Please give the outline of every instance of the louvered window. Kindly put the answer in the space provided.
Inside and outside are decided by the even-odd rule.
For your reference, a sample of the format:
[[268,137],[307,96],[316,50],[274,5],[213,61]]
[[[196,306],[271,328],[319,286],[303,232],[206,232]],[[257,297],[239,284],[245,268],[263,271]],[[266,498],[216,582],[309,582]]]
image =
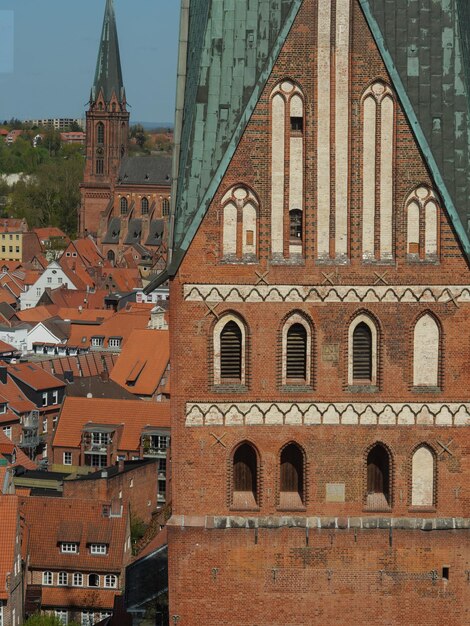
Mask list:
[[360,381],[372,381],[372,335],[370,327],[362,321],[355,327],[353,335],[353,379]]
[[286,364],[286,377],[292,379],[300,379],[305,380],[307,371],[307,333],[305,327],[301,324],[292,324],[287,333]]
[[105,144],[104,143],[104,124],[100,122],[97,125],[97,143],[101,145]]
[[221,379],[241,381],[242,369],[242,334],[238,325],[234,322],[230,321],[224,327],[221,332],[220,339],[220,365]]

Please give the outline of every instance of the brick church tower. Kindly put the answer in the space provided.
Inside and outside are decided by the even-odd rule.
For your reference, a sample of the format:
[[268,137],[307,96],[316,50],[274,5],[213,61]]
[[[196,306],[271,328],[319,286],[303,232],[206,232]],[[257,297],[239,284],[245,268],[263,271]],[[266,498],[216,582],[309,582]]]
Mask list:
[[469,239],[466,230],[470,213],[469,120],[470,53],[467,3],[456,0],[393,0],[189,0],[183,4],[176,124],[175,186],[172,192],[170,256],[167,269],[150,287],[170,278],[172,353],[172,515],[168,525],[170,623],[185,626],[225,624],[234,626],[437,625],[461,626],[470,623],[470,339]]
[[86,162],[83,182],[81,186],[81,203],[79,221],[79,230],[81,235],[92,234],[96,235],[99,229],[100,215],[113,200],[113,190],[123,157],[127,154],[129,130],[129,113],[126,107],[126,97],[123,83],[116,23],[113,0],[107,0],[99,49],[94,82],[91,90],[89,108],[86,114]]

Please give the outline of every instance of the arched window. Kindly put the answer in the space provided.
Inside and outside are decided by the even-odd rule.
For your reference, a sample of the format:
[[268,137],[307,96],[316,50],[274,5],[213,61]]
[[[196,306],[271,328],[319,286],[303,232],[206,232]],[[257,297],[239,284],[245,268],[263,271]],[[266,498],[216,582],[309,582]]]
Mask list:
[[104,582],[104,586],[107,588],[116,588],[117,586],[117,577],[116,575],[108,574],[109,575],[105,575]]
[[99,575],[93,573],[88,575],[88,586],[91,587],[99,587]]
[[367,507],[378,510],[386,508],[389,508],[391,501],[390,494],[390,459],[388,451],[380,444],[376,444],[370,451],[367,458]]
[[407,219],[407,253],[409,260],[417,261],[421,260],[436,261],[438,258],[438,224],[439,212],[437,199],[433,190],[422,185],[414,190],[407,199],[406,203]]
[[[304,135],[305,127],[304,96],[299,86],[290,80],[284,80],[277,84],[271,94],[271,248],[273,257],[284,258],[291,254],[296,255],[302,254],[302,214],[304,207],[304,183],[305,161]],[[286,234],[288,239],[286,247]]]
[[417,322],[414,330],[413,353],[413,386],[438,387],[439,383],[439,363],[440,341],[440,335],[439,326],[431,314],[424,314]]
[[102,122],[98,122],[97,127],[97,142],[100,146],[104,144],[105,134],[105,130],[104,125]]
[[258,202],[252,191],[243,186],[237,186],[230,189],[224,196],[222,200],[222,254],[225,260],[231,260],[235,261],[242,257],[254,257],[257,253],[257,232],[258,210]]
[[296,444],[292,443],[284,448],[281,453],[280,464],[280,493],[279,504],[280,508],[293,509],[303,506],[304,502],[304,462],[303,453]]
[[258,500],[258,489],[257,485],[258,479],[258,464],[256,451],[249,443],[243,443],[236,450],[233,457],[233,486],[232,503],[235,508],[243,509],[256,507]]
[[115,262],[115,253],[114,251],[110,249],[107,253],[107,258],[109,262],[113,265]]
[[245,384],[245,367],[246,335],[245,326],[239,318],[231,314],[227,314],[220,318],[214,326],[213,335],[214,371],[213,369],[214,384],[218,385],[223,384]]
[[353,362],[352,366],[353,370],[353,381],[366,382],[372,382],[372,335],[370,327],[364,322],[360,322],[355,328],[353,334]]
[[287,379],[300,379],[305,381],[307,369],[307,333],[306,329],[302,324],[296,323],[291,326],[287,333],[286,360],[286,375]]
[[168,216],[170,212],[170,202],[168,198],[164,198],[162,201],[162,216]]
[[121,215],[127,215],[128,211],[128,202],[127,198],[123,197],[121,197],[120,202],[120,209]]
[[[365,260],[389,260],[393,258],[393,171],[394,145],[395,105],[390,88],[383,82],[377,81],[367,89],[362,100],[363,135],[362,150],[363,195],[362,200],[362,255]],[[378,220],[379,226],[379,238],[375,238],[375,225]]]
[[149,211],[149,202],[147,197],[143,197],[141,200],[141,214],[144,215],[148,215]]
[[242,334],[239,326],[233,321],[229,321],[224,327],[220,335],[220,374],[222,380],[239,382],[241,380],[242,358]]
[[434,506],[434,490],[435,462],[434,453],[425,445],[421,445],[414,453],[412,459],[412,484],[411,505],[421,507],[430,507]]

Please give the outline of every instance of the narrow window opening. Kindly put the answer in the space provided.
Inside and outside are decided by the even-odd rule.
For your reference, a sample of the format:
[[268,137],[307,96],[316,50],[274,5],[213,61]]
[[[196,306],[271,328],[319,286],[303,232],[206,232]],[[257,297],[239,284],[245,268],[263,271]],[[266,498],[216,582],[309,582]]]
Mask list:
[[372,335],[370,327],[366,323],[362,322],[355,327],[353,335],[353,381],[368,382],[372,382]]
[[104,124],[100,122],[97,125],[97,142],[99,145],[103,145],[104,143]]
[[294,209],[289,212],[290,226],[290,241],[292,245],[292,243],[301,245],[302,241],[303,228],[302,221],[302,211],[298,209]]
[[390,505],[390,462],[388,453],[381,445],[377,445],[368,453],[367,464],[367,507],[376,510],[388,509]]
[[303,131],[303,117],[295,116],[291,116],[293,117],[290,117],[291,130],[295,132],[298,132],[302,133]]
[[442,566],[442,579],[448,581],[449,579],[450,569],[448,566],[444,566],[443,568]]
[[303,506],[304,502],[304,477],[303,456],[301,451],[296,444],[290,444],[283,449],[281,455],[280,478],[280,497],[279,502],[280,508],[287,509],[295,509]]
[[104,173],[104,159],[102,158],[98,158],[96,161],[96,174],[101,175]]
[[255,450],[248,444],[242,444],[236,451],[233,458],[233,507],[241,509],[257,507],[257,458]]
[[120,209],[121,215],[127,215],[128,211],[128,203],[127,198],[123,197],[122,197],[120,201]]
[[286,378],[305,382],[307,371],[307,332],[305,328],[302,324],[297,323],[292,325],[289,329],[287,335],[286,364]]
[[234,321],[230,321],[224,327],[221,332],[220,339],[220,377],[225,382],[233,382],[240,383],[242,375],[242,334],[240,328]]
[[143,197],[141,201],[141,214],[143,215],[147,215],[149,212],[149,202],[147,198],[148,197]]

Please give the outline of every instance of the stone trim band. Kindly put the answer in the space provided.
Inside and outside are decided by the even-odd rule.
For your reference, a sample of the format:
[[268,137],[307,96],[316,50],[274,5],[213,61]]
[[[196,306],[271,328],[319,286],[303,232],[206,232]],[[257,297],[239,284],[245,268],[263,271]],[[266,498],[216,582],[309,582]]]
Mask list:
[[310,403],[269,402],[252,403],[186,403],[186,427],[217,426],[237,426],[260,425],[268,426],[291,425],[372,425],[405,426],[419,425],[434,426],[470,426],[470,404],[464,403]]
[[456,304],[470,302],[470,287],[465,285],[459,286],[391,286],[385,285],[367,286],[303,286],[281,285],[225,285],[187,284],[184,287],[184,300],[192,302],[221,302],[234,303],[238,302],[257,303],[263,302],[354,303],[419,303],[428,304],[452,302]]

